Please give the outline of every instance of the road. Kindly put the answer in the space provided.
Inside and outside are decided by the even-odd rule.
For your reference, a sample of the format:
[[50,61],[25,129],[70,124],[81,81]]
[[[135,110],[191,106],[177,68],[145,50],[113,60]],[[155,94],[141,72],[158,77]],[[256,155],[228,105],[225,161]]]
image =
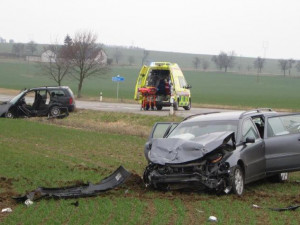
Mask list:
[[[152,110],[146,111],[142,111],[140,110],[140,106],[139,104],[117,103],[113,103],[92,101],[88,101],[76,100],[76,107],[79,109],[88,109],[101,111],[118,112],[122,112],[140,114],[152,115],[161,116],[165,116],[169,115],[170,111],[170,108],[168,107],[163,108],[161,111],[155,111],[157,110],[151,111]],[[179,110],[175,112],[177,116],[179,116],[186,117],[190,115],[197,114],[212,112],[218,112],[231,111],[233,110],[228,110],[209,108],[191,108],[191,110],[184,110],[183,108],[179,108]],[[8,95],[4,95],[0,94],[0,101],[7,101],[12,98],[15,96]]]

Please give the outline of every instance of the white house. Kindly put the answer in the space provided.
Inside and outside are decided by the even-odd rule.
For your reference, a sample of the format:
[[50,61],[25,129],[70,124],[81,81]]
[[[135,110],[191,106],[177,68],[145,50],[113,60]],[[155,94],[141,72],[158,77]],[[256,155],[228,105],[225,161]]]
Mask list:
[[55,62],[56,56],[56,54],[50,50],[48,50],[44,52],[41,54],[41,62]]

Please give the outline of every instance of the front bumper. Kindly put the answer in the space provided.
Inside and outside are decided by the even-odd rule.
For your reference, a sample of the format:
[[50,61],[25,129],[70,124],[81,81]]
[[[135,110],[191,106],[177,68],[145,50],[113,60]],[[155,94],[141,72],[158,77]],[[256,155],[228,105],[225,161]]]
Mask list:
[[221,174],[220,173],[218,177],[208,177],[203,175],[199,173],[193,173],[171,174],[165,174],[163,175],[154,170],[147,175],[145,175],[145,180],[147,180],[154,188],[158,188],[162,186],[182,185],[184,187],[188,187],[192,188],[194,186],[196,187],[203,186],[210,189],[219,189],[225,187],[229,180],[229,173],[225,172]]

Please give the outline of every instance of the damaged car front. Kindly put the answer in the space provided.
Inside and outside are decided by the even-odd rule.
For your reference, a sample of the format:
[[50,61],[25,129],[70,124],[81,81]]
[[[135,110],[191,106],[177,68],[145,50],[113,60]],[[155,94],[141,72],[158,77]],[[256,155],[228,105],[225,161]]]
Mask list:
[[[204,121],[198,121],[193,119],[182,122],[172,130],[167,130],[163,138],[152,138],[145,144],[145,155],[149,163],[144,173],[144,181],[146,185],[155,188],[165,190],[174,190],[183,189],[202,190],[206,188],[214,190],[218,192],[223,192],[227,193],[232,190],[238,194],[242,194],[243,185],[238,182],[244,182],[242,177],[239,179],[232,179],[235,175],[238,166],[234,163],[230,165],[231,158],[238,158],[233,155],[240,154],[236,150],[236,134],[238,130],[238,120],[226,120]],[[155,137],[155,128],[151,135]],[[159,130],[159,126],[155,126]]]

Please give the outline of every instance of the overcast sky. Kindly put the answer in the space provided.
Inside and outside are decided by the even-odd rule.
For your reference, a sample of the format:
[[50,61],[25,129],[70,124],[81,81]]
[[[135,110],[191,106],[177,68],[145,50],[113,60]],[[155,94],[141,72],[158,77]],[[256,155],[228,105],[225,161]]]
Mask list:
[[300,59],[300,0],[294,0],[154,0],[25,0],[3,0],[0,4],[1,8],[0,21],[0,36],[8,40],[13,39],[17,42],[27,42],[32,40],[38,43],[52,43],[57,40],[61,42],[67,33],[73,36],[76,31],[83,30],[90,30],[98,34],[98,41],[105,44],[130,46],[132,45],[152,50],[180,52],[203,54],[218,54],[221,50],[226,52],[234,50],[238,56],[245,56],[254,57],[266,55],[267,58],[291,58]]

